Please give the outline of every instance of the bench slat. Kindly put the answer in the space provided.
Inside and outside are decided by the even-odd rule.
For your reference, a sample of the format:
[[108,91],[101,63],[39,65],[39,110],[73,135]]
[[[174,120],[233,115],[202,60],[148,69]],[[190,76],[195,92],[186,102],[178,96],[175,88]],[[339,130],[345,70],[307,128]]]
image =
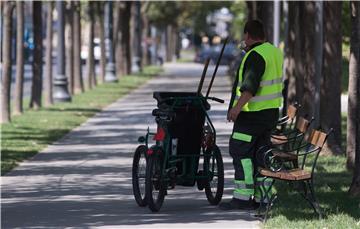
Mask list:
[[276,157],[278,157],[285,160],[291,160],[289,161],[297,160],[297,155],[289,153],[279,152],[275,152],[272,154]]
[[285,171],[274,172],[267,169],[261,168],[260,170],[260,174],[264,176],[276,178],[284,180],[293,180],[291,181],[297,180],[301,180],[310,179],[311,177],[311,173],[307,171],[300,169],[296,169]]
[[283,144],[287,142],[288,140],[286,136],[282,135],[273,135],[271,138],[272,145],[273,144],[277,145],[279,144]]

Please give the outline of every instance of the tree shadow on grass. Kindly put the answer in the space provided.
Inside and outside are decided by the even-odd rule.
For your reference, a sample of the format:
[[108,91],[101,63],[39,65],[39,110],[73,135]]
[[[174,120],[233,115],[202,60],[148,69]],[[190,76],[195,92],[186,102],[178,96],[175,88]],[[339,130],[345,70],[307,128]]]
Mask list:
[[[333,173],[317,173],[314,182],[315,193],[325,218],[329,217],[330,215],[345,214],[355,219],[360,219],[360,214],[359,207],[360,201],[359,199],[351,198],[347,192],[348,189],[351,182],[351,175],[347,172],[337,172]],[[278,195],[278,199],[273,208],[273,215],[283,215],[289,220],[303,220],[316,219],[319,217],[314,212],[309,203],[299,194],[298,190],[295,191],[294,187],[288,185],[284,182],[277,181],[275,185]]]
[[49,108],[45,109],[48,111],[57,112],[81,112],[87,114],[91,114],[96,113],[100,111],[101,111],[101,109],[91,108],[93,109],[89,108],[74,108],[68,107],[70,108]]
[[6,142],[7,141],[13,141],[15,142],[20,140],[29,141],[33,141],[37,143],[35,144],[49,144],[56,140],[60,138],[70,131],[71,130],[67,128],[61,129],[41,129],[40,133],[38,128],[28,128],[22,127],[21,130],[7,130],[3,131],[3,134],[2,141]]
[[[2,164],[1,169],[1,175],[6,173],[17,165],[17,163],[32,157],[39,152],[39,150],[49,144],[59,139],[69,132],[71,129],[47,129],[49,130],[42,129],[40,133],[35,130],[39,129],[28,128],[22,127],[21,129],[9,130],[3,131],[2,136],[2,141],[1,160]],[[16,150],[12,150],[13,146],[18,146],[23,145],[22,149]],[[36,147],[31,146],[31,144],[36,145]]]

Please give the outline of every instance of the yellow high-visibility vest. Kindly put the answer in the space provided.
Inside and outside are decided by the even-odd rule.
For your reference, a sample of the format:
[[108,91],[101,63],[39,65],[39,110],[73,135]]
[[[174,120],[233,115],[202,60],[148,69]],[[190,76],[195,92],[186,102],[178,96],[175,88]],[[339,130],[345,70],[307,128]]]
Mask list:
[[247,52],[242,61],[240,66],[238,83],[235,94],[236,95],[232,106],[234,107],[237,103],[241,95],[240,89],[241,87],[243,74],[244,64],[246,60],[250,53],[254,51],[261,55],[265,62],[265,70],[262,77],[258,90],[254,96],[243,106],[242,111],[258,111],[266,109],[275,108],[279,108],[282,104],[283,97],[282,94],[283,86],[282,77],[282,73],[283,57],[282,52],[278,48],[267,42],[259,45]]

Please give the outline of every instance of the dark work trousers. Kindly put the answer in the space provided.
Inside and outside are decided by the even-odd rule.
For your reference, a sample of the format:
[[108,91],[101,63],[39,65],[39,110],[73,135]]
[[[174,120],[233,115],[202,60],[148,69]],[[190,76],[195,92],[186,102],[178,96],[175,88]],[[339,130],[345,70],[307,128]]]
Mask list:
[[257,112],[240,112],[234,124],[233,132],[230,138],[229,147],[229,152],[233,159],[233,163],[235,172],[234,182],[235,188],[233,193],[233,197],[243,201],[247,201],[254,197],[256,202],[256,197],[258,194],[258,181],[260,182],[261,177],[256,177],[257,173],[257,168],[260,166],[264,166],[264,161],[262,153],[266,151],[262,150],[258,151],[259,148],[265,146],[265,147],[270,145],[270,138],[272,129],[274,128],[278,119],[278,109],[273,109],[269,110],[265,110]]
[[[260,129],[258,135],[251,135],[252,137],[251,141],[249,142],[238,140],[231,137],[229,145],[229,153],[233,159],[233,163],[235,171],[235,180],[244,180],[244,170],[241,161],[243,159],[250,158],[253,164],[253,170],[254,168],[253,174],[256,174],[256,168],[259,166],[264,166],[264,162],[262,153],[263,151],[258,152],[259,155],[256,155],[256,151],[263,146],[270,146],[270,136],[271,130],[264,129]],[[243,133],[241,129],[237,131],[235,127],[233,132],[238,132]]]

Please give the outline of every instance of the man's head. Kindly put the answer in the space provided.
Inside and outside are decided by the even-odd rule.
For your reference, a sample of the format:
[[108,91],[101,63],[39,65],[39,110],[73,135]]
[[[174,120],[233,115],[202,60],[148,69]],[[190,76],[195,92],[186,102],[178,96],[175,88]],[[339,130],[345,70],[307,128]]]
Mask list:
[[264,42],[265,40],[265,34],[264,27],[261,21],[257,20],[250,20],[245,24],[244,31],[244,38],[246,45],[246,46],[250,46],[255,43],[260,42]]

